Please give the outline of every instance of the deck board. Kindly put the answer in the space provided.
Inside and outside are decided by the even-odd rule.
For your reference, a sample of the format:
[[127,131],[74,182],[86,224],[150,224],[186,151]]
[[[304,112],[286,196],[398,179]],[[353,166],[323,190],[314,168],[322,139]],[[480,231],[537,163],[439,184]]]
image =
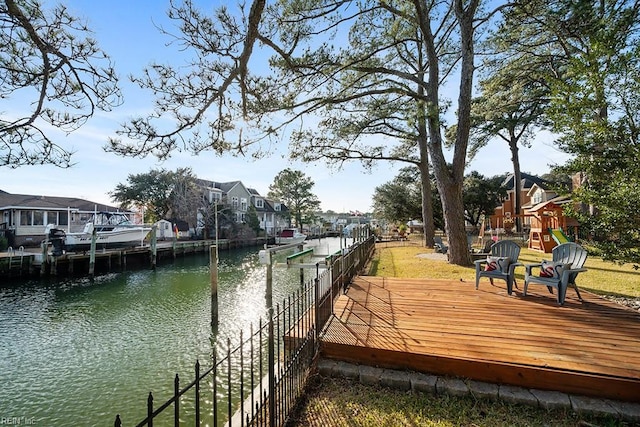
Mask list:
[[513,385],[640,402],[640,314],[582,290],[583,302],[579,301],[573,290],[569,289],[565,306],[559,308],[554,297],[542,286],[530,286],[528,296],[524,298],[518,288],[509,296],[502,281],[493,285],[483,279],[477,291],[473,282],[461,281],[386,278],[362,276],[355,278],[347,292],[336,300],[333,316],[321,339],[321,350],[324,357],[377,366],[407,369]]

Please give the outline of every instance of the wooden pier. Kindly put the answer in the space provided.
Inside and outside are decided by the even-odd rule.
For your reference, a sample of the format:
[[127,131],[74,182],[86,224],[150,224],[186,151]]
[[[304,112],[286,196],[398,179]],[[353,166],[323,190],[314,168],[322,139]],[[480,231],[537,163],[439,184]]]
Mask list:
[[[70,252],[57,256],[47,253],[44,260],[40,248],[28,248],[23,250],[12,252],[0,253],[0,278],[6,279],[51,276],[85,276],[90,274],[91,252]],[[136,268],[153,268],[154,253],[151,245],[142,246],[119,249],[97,249],[94,255],[95,271],[101,273],[105,273]],[[181,241],[174,242],[170,241],[161,241],[156,244],[155,262],[193,254],[207,253],[212,245],[216,245],[216,240],[197,240]],[[263,237],[258,239],[232,240],[222,239],[217,241],[219,251],[251,246],[262,246],[269,241]]]
[[546,287],[532,287],[525,298],[517,288],[511,296],[507,294],[504,284],[483,282],[477,291],[472,282],[423,279],[404,279],[360,276],[353,281],[346,294],[338,297],[333,316],[321,337],[321,353],[323,357],[367,365],[409,370],[503,384],[640,403],[640,313],[582,290],[583,303],[569,292],[565,306],[558,306],[554,295],[548,294]]

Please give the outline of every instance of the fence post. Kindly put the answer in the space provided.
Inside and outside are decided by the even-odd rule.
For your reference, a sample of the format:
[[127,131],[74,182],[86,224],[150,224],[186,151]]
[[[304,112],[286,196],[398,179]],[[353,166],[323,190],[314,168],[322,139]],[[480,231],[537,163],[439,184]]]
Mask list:
[[231,422],[233,414],[232,409],[232,383],[231,379],[232,373],[231,375],[232,370],[231,361],[231,340],[229,336],[227,339],[227,370],[228,368],[227,377],[227,388],[228,392],[227,397],[228,401],[227,410],[227,416],[229,420],[229,426],[231,426]]
[[214,328],[216,333],[218,326],[219,322],[218,301],[218,268],[217,245],[212,245],[210,248],[210,273],[211,295],[211,324]]
[[196,360],[195,369],[195,414],[196,418],[195,423],[196,426],[200,426],[200,367],[199,360]]
[[179,416],[180,408],[179,391],[179,375],[176,373],[174,380],[174,396],[175,400],[174,415],[174,424],[175,426],[179,426]]
[[217,403],[218,399],[217,390],[217,380],[218,376],[217,363],[217,350],[215,346],[212,353],[213,369],[213,399],[213,426],[217,426],[217,416],[218,408]]
[[244,403],[245,399],[244,392],[244,362],[243,335],[243,331],[244,330],[240,329],[240,342],[239,347],[240,369],[240,404],[241,424],[243,419],[245,411],[244,410]]
[[147,407],[147,426],[149,427],[153,427],[153,396],[151,391],[148,396]]
[[319,277],[319,263],[316,263],[316,276],[314,280],[315,308],[315,319],[314,338],[317,343],[318,341],[319,332],[320,326],[320,297],[319,282],[320,284]]
[[273,315],[274,311],[272,305],[269,308],[268,343],[268,370],[269,382],[268,386],[269,390],[269,426],[276,426],[275,420],[276,410],[275,402],[276,400],[275,391],[275,356],[274,333]]

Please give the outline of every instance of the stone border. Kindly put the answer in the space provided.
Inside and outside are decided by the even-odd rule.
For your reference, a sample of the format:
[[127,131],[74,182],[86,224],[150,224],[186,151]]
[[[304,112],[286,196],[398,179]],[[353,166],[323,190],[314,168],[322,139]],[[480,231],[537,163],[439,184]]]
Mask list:
[[499,400],[511,403],[525,404],[548,409],[570,409],[579,414],[604,415],[612,415],[626,421],[640,422],[640,404],[574,395],[553,391],[530,389],[506,385],[500,385],[471,380],[444,377],[416,372],[387,369],[326,359],[320,359],[317,365],[318,371],[322,376],[352,379],[366,385],[378,385],[398,390],[429,393],[434,394],[448,394],[458,396],[472,395],[482,399]]

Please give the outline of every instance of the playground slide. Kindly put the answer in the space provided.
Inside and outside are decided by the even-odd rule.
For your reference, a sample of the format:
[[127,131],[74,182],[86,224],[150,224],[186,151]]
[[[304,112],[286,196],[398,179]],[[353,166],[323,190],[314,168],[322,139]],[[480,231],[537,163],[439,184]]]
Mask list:
[[558,244],[562,244],[570,241],[568,237],[566,236],[562,230],[563,229],[551,229],[550,227],[549,231],[552,237]]

